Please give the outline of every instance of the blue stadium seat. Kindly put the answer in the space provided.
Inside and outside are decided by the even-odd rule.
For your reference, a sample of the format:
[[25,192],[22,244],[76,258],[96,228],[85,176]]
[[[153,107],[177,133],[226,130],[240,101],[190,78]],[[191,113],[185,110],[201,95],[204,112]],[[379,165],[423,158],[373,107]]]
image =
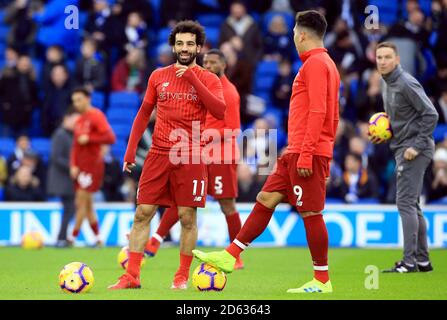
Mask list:
[[124,92],[112,92],[110,95],[110,104],[109,108],[111,109],[120,108],[118,109],[138,110],[140,103],[140,99],[137,93],[126,92],[122,91]]
[[51,140],[47,138],[32,138],[31,141],[31,149],[38,153],[42,158],[45,162],[47,162],[49,158],[51,149]]
[[91,98],[91,102],[93,106],[98,108],[102,110],[103,112],[105,109],[105,95],[103,92],[95,91],[92,94]]
[[111,146],[111,149],[112,155],[122,162],[123,160],[127,145],[126,141],[124,140],[118,139],[115,144]]
[[75,73],[76,65],[76,61],[74,60],[67,60],[66,63],[66,65],[70,73],[73,74]]
[[224,22],[225,18],[224,16],[220,14],[211,13],[209,14],[201,14],[197,15],[197,19],[206,29],[207,37],[208,35],[208,27],[211,27],[220,28],[221,24]]
[[357,203],[358,204],[378,204],[381,202],[378,199],[374,198],[362,198],[364,199],[359,199]]
[[327,197],[325,203],[328,204],[342,204],[345,202],[342,199]]
[[7,137],[0,137],[0,155],[6,157],[4,158],[8,158],[14,151],[15,147],[15,142],[13,138]]
[[3,201],[4,199],[4,188],[0,187],[0,201]]
[[[212,8],[219,9],[219,4],[218,0],[199,0],[200,3],[204,5]],[[200,23],[200,20],[199,21]]]
[[447,205],[447,196],[445,197],[444,197],[440,199],[429,202],[429,204],[434,205]]
[[270,104],[271,100],[271,98],[270,91],[266,91],[258,90],[260,91],[255,91],[253,94],[265,100],[266,104]]
[[284,19],[287,26],[291,33],[293,29],[295,24],[295,17],[291,13],[283,12],[278,12],[272,11],[264,14],[262,21],[262,28],[265,33],[268,29],[268,27],[273,18],[277,15],[281,15]]
[[32,116],[32,122],[29,133],[30,137],[37,137],[42,135],[41,116],[41,109],[37,108],[36,107],[33,111]]
[[37,59],[32,59],[32,64],[35,71],[37,82],[43,81],[42,80],[43,74],[42,68],[43,70],[43,64],[41,60]]
[[273,76],[263,76],[261,77],[256,77],[255,82],[255,91],[265,91],[270,92],[271,89],[274,81],[275,81],[275,77]]
[[298,59],[298,60],[295,61],[292,65],[292,72],[295,74],[297,74],[302,65],[302,61]]
[[159,29],[157,39],[158,44],[165,43],[167,43],[171,30],[171,28],[167,27]]
[[128,124],[123,124],[120,122],[111,122],[111,125],[114,132],[118,140],[125,140],[125,142],[130,134],[131,126],[127,125]]
[[278,73],[279,63],[276,61],[262,61],[258,63],[256,71],[256,77],[261,76],[274,76]]
[[109,108],[109,109],[106,114],[107,117],[110,123],[118,123],[126,125],[132,125],[134,117],[135,117],[136,113],[136,111],[134,111],[127,109],[113,108]]
[[0,42],[1,42],[5,43],[9,32],[10,27],[6,25],[0,25]]
[[436,143],[440,142],[441,141],[447,137],[447,125],[443,124],[445,125],[438,125],[435,129],[433,133],[433,136]]
[[220,29],[217,27],[208,27],[205,29],[206,33],[206,41],[210,43],[212,47],[217,47],[218,45],[219,37],[220,33]]
[[3,60],[4,60],[5,54],[6,44],[4,42],[0,42],[0,59]]

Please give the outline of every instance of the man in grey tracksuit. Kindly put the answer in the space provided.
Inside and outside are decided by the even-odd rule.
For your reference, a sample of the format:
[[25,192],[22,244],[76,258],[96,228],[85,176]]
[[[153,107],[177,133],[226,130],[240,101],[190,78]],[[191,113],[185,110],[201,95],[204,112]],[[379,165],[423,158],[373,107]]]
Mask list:
[[60,197],[63,207],[63,213],[60,230],[56,247],[64,247],[72,245],[71,241],[67,240],[67,228],[70,221],[74,216],[75,212],[74,193],[74,185],[69,173],[70,154],[72,145],[74,124],[80,115],[74,109],[70,108],[65,113],[61,126],[57,128],[52,137],[51,148],[51,152],[48,171],[47,188],[47,195]]
[[[438,113],[419,82],[412,76],[403,70],[399,63],[399,57],[395,45],[389,42],[385,42],[378,45],[376,51],[376,57],[377,67],[383,78],[382,92],[385,111],[389,117],[393,134],[390,144],[390,149],[394,154],[396,161],[397,187],[397,205],[402,221],[404,240],[404,255],[403,260],[396,263],[394,267],[383,272],[397,272],[402,273],[420,271],[433,271],[429,258],[427,239],[427,229],[425,220],[419,204],[419,200],[422,190],[424,174],[434,155],[434,141],[432,135],[438,120]],[[382,143],[381,139],[371,138],[372,143]]]

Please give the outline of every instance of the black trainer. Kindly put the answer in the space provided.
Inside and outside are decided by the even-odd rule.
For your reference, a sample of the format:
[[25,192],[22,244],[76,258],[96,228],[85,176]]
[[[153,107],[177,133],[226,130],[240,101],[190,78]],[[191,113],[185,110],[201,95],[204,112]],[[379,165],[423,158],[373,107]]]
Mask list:
[[406,273],[417,272],[418,270],[418,269],[417,265],[411,266],[402,261],[397,261],[399,262],[396,262],[394,267],[390,269],[383,270],[382,272],[385,273]]
[[426,265],[421,265],[419,262],[418,265],[419,272],[430,272],[434,270],[431,264],[431,262],[427,262],[429,263]]

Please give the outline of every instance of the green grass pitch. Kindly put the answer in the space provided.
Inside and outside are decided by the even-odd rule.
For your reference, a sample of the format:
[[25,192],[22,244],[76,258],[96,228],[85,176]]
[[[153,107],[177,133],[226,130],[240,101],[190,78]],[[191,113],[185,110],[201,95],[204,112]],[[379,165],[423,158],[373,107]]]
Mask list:
[[[390,267],[401,255],[401,251],[393,249],[329,249],[330,276],[335,292],[331,294],[287,294],[286,289],[299,286],[312,278],[311,260],[307,248],[250,248],[243,255],[246,268],[228,275],[227,285],[223,292],[199,292],[192,288],[185,291],[173,291],[169,289],[178,264],[178,248],[174,247],[161,249],[156,257],[148,259],[142,270],[142,290],[107,291],[107,286],[115,282],[123,271],[118,265],[116,260],[119,248],[80,248],[66,249],[46,248],[36,251],[28,251],[15,247],[2,247],[0,251],[0,299],[92,299],[96,300],[133,299],[169,299],[180,300],[221,299],[225,300],[242,299],[385,299],[447,299],[447,250],[431,250],[431,258],[436,271],[429,273],[397,274],[379,274],[379,288],[375,290],[365,290],[366,266],[374,265],[381,269]],[[92,268],[95,280],[94,286],[89,293],[76,295],[63,293],[58,286],[58,274],[64,265],[74,261],[84,262]],[[192,268],[198,265],[198,261],[194,260]]]

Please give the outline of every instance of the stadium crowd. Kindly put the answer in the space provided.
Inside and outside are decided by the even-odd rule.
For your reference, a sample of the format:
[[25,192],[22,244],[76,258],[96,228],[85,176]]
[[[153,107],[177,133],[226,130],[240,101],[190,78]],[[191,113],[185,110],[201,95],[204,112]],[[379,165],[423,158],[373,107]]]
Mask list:
[[[132,122],[144,93],[148,76],[155,68],[171,64],[175,60],[167,43],[169,30],[177,20],[195,19],[205,26],[208,40],[204,51],[217,47],[224,53],[227,61],[226,75],[236,86],[241,97],[241,113],[242,129],[277,129],[278,151],[286,146],[288,109],[292,82],[301,64],[293,44],[294,12],[314,8],[325,14],[329,25],[325,45],[338,66],[342,81],[340,92],[341,121],[338,130],[327,194],[329,203],[395,203],[395,163],[387,145],[372,145],[367,139],[368,119],[372,114],[382,111],[381,77],[375,69],[375,45],[382,40],[391,40],[398,46],[403,68],[419,79],[439,112],[439,123],[434,135],[437,145],[433,164],[426,173],[424,196],[428,202],[444,201],[447,194],[447,39],[441,32],[447,29],[447,1],[405,0],[396,1],[310,0],[237,1],[219,0],[164,0],[160,1],[138,0],[24,0],[0,1],[0,201],[45,201],[53,199],[46,186],[51,147],[50,139],[62,122],[70,103],[71,90],[80,84],[93,92],[92,103],[105,112],[118,139],[117,144],[103,150],[106,171],[103,189],[97,195],[97,200],[112,201],[134,201],[138,173],[131,176],[122,173],[121,164]],[[264,160],[258,157],[254,150],[268,147],[269,136],[257,135],[243,145],[244,157],[256,160],[238,165],[239,202],[253,201],[267,176],[258,174]],[[79,28],[66,28],[67,14],[61,14],[69,3],[79,7]],[[367,28],[365,8],[368,4],[378,5],[380,24],[375,28]],[[140,166],[151,141],[152,122],[140,145]]]

